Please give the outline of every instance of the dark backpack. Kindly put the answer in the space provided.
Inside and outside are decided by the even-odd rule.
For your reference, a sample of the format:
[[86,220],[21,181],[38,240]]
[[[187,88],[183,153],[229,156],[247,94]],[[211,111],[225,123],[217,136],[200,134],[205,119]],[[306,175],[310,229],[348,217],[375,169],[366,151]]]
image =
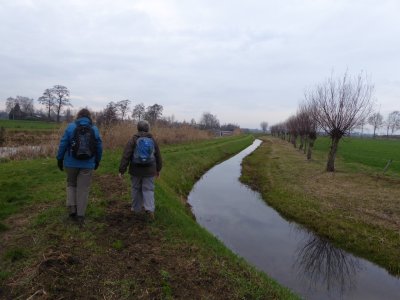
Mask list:
[[132,162],[135,164],[145,166],[151,165],[155,160],[154,151],[155,153],[155,147],[153,139],[149,137],[139,137],[136,141],[134,150],[132,158]]
[[95,156],[96,152],[96,142],[95,133],[91,125],[77,125],[73,133],[71,144],[72,156],[79,160],[87,160]]

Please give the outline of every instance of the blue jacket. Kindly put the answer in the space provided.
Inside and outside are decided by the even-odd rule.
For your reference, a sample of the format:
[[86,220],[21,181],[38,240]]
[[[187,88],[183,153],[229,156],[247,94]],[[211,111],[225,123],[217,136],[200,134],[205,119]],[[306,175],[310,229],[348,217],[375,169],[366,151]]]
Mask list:
[[81,125],[87,125],[92,124],[91,119],[84,117],[82,117],[73,122],[68,125],[60,141],[57,157],[57,160],[64,160],[64,166],[68,168],[77,168],[94,169],[96,161],[100,163],[102,156],[102,141],[97,127],[93,125],[92,127],[94,131],[97,145],[96,150],[97,148],[96,154],[93,158],[86,160],[80,160],[76,159],[72,156],[71,147],[71,140],[73,136],[73,133],[78,124]]

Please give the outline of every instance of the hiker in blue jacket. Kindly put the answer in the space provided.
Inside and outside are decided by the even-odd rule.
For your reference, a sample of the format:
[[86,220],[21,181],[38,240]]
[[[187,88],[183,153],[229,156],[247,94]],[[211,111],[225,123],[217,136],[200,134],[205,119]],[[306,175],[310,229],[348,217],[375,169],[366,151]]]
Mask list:
[[69,217],[78,221],[78,223],[83,223],[88,200],[90,186],[93,169],[96,170],[98,167],[102,157],[102,142],[98,128],[92,124],[91,115],[89,109],[81,109],[78,113],[75,121],[68,125],[60,141],[57,157],[58,168],[62,171],[65,169],[67,174],[67,200],[66,202],[69,213]]

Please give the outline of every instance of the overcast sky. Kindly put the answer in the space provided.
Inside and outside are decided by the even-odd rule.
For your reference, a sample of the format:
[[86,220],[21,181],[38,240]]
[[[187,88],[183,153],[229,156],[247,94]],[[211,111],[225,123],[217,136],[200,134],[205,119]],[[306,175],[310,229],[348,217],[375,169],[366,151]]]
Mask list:
[[221,123],[234,122],[244,127],[258,128],[261,121],[267,121],[271,124],[282,121],[295,112],[305,89],[325,80],[333,72],[339,76],[347,70],[354,75],[366,71],[375,87],[375,97],[384,116],[391,111],[400,109],[400,1],[370,0],[288,0],[284,1],[250,0],[245,1],[169,0],[78,0],[0,0],[0,109],[4,109],[6,97],[20,95],[37,99],[45,89],[57,84],[65,85],[71,90],[71,100],[75,110],[85,106],[97,110],[104,108],[108,102],[129,99],[135,104],[142,102],[146,105],[163,104],[165,116],[173,115],[179,120],[199,119],[202,113],[206,111],[216,114]]

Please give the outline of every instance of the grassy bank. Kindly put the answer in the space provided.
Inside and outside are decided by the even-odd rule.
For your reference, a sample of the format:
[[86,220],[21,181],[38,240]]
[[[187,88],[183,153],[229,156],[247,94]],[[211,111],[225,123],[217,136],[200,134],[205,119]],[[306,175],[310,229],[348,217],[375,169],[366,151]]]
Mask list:
[[47,297],[125,299],[286,299],[297,298],[273,281],[247,264],[227,249],[215,238],[196,223],[186,205],[185,199],[196,180],[211,166],[248,146],[253,141],[251,136],[240,136],[179,145],[163,146],[162,151],[165,164],[161,176],[156,185],[156,221],[150,224],[140,218],[133,218],[129,210],[129,184],[127,176],[122,182],[116,175],[121,151],[107,151],[93,181],[86,225],[81,229],[67,220],[64,207],[65,195],[65,175],[57,170],[54,160],[11,161],[0,165],[1,196],[0,201],[1,240],[0,255],[0,297],[18,297],[27,298],[32,295]]
[[397,175],[387,176],[377,175],[377,168],[358,163],[354,160],[344,159],[340,157],[337,160],[337,172],[330,174],[324,171],[326,162],[326,152],[317,150],[312,161],[306,161],[304,154],[293,148],[291,144],[276,138],[265,138],[264,143],[252,154],[243,161],[243,173],[241,180],[261,192],[264,199],[285,217],[304,225],[318,234],[331,240],[335,245],[375,262],[396,275],[400,275],[400,234],[399,230],[400,222],[400,181]]

